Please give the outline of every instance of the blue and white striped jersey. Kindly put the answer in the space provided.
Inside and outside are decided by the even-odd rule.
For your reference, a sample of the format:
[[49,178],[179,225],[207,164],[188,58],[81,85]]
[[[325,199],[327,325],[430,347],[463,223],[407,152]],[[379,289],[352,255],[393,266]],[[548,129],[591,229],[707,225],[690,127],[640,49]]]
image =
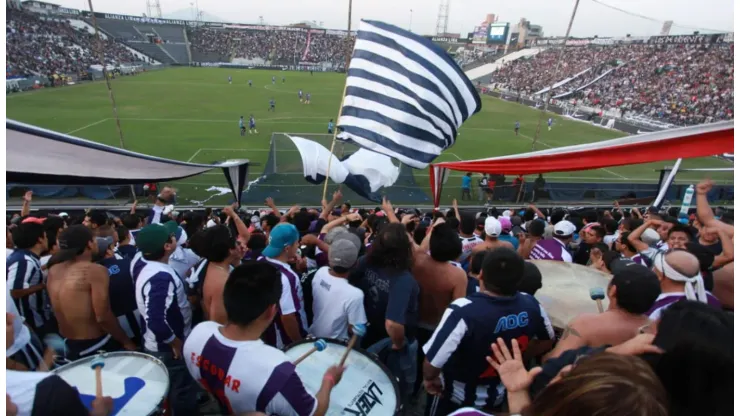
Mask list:
[[445,312],[431,339],[422,347],[427,359],[434,367],[442,369],[444,388],[443,393],[444,397],[461,406],[492,407],[500,405],[504,399],[504,389],[496,372],[486,361],[486,357],[491,355],[490,345],[498,338],[503,338],[509,346],[512,339],[517,339],[521,348],[525,350],[530,340],[548,340],[554,338],[554,332],[547,314],[534,297],[520,293],[510,297],[499,296],[495,297],[482,293],[475,293],[465,298],[455,300]]
[[[183,281],[169,265],[154,261],[146,261],[138,273],[134,276],[137,306],[142,320],[141,324],[145,350],[156,352],[167,352],[171,351],[169,343],[176,337],[184,341],[191,329],[192,311],[186,295]],[[131,268],[136,270],[136,264]]]
[[[305,311],[303,292],[299,276],[291,269],[289,264],[280,261],[275,259],[262,256],[258,259],[272,264],[280,270],[282,277],[282,292],[279,303],[280,315],[287,315],[295,313],[297,318],[300,332],[302,337],[306,336],[308,332],[308,322]],[[266,330],[263,338],[267,344],[279,348],[289,345],[296,340],[291,340],[282,323],[281,318],[277,317],[274,324]]]
[[[38,256],[29,250],[17,249],[6,259],[6,282],[11,291],[16,290],[27,289],[33,286],[43,283],[43,276],[41,269],[40,260]],[[44,289],[19,299],[13,299],[20,314],[33,329],[37,330],[43,327],[47,321],[51,319],[51,312],[47,291]]]

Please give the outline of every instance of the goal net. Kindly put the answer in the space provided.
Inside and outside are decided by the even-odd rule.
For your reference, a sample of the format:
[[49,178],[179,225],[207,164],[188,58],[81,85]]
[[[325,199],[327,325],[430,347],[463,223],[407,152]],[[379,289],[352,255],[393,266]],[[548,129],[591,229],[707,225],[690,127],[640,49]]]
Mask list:
[[[267,197],[271,197],[277,205],[286,206],[296,204],[320,205],[323,191],[323,184],[313,184],[305,179],[301,155],[288,136],[295,136],[314,141],[331,150],[332,135],[324,134],[277,133],[272,134],[269,152],[263,173],[258,177],[250,176],[250,184],[242,199],[248,203],[262,204]],[[390,187],[381,188],[378,193],[388,198],[394,203],[429,205],[432,201],[428,193],[428,186],[423,189],[418,185],[413,173],[415,170],[405,165],[401,165],[400,174],[395,184]],[[328,200],[336,189],[341,189],[345,200],[355,205],[379,205],[358,195],[347,187],[333,182],[330,178],[327,193]],[[337,142],[334,149],[334,154],[341,161],[359,149],[355,144]],[[420,175],[426,177],[426,171],[416,171]]]

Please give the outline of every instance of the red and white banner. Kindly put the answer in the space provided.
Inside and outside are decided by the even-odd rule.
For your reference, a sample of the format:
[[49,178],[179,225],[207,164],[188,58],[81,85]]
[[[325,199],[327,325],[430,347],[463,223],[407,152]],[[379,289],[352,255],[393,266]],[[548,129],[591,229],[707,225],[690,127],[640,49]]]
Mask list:
[[[734,152],[734,125],[732,120],[715,123],[661,131],[578,145],[562,147],[527,153],[475,160],[437,163],[430,166],[430,183],[433,180],[435,169],[444,168],[458,171],[512,175],[523,175],[554,172],[577,171],[655,162],[685,158],[705,157]],[[435,194],[435,204],[440,196]],[[436,190],[432,182],[432,192]]]

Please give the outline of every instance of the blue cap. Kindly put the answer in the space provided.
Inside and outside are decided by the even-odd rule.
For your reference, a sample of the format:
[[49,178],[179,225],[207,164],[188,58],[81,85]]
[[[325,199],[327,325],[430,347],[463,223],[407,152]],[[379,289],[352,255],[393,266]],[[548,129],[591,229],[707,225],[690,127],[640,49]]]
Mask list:
[[267,246],[262,253],[265,257],[273,258],[279,256],[285,248],[294,244],[300,237],[297,229],[293,224],[283,223],[273,228],[270,233]]

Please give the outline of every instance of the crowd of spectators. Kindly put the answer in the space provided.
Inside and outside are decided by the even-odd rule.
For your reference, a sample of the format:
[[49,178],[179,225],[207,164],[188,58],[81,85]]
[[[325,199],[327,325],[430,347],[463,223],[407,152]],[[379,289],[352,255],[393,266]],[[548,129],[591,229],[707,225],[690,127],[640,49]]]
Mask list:
[[188,35],[193,50],[230,58],[262,59],[279,65],[295,64],[302,62],[318,63],[329,62],[335,65],[343,64],[348,50],[354,44],[354,39],[348,42],[346,37],[315,32],[279,30],[246,30],[199,28],[191,31]]
[[547,49],[529,58],[518,59],[506,65],[493,75],[492,82],[505,89],[531,95],[590,68],[590,71],[554,90],[555,95],[573,91],[611,70],[609,74],[578,92],[565,98],[577,100],[584,105],[605,110],[618,109],[623,113],[641,114],[665,122],[677,125],[689,125],[722,120],[733,119],[734,44],[694,45],[655,45],[634,44],[628,45],[572,47],[565,48],[559,72],[554,70],[562,51],[558,48]]
[[[72,27],[67,21],[56,18],[46,19],[32,13],[6,8],[6,78],[11,78],[38,75],[47,77],[54,76],[76,76],[88,70],[91,65],[100,65],[97,52],[97,38],[86,31]],[[137,61],[127,48],[113,41],[104,40],[103,48],[106,65],[116,65]]]
[[[161,359],[170,371],[169,409],[177,415],[197,415],[199,397],[217,402],[228,415],[257,411],[266,414],[325,414],[332,401],[347,399],[330,393],[342,379],[343,367],[329,366],[317,391],[306,391],[308,373],[300,373],[280,349],[308,336],[346,341],[363,329],[357,345],[376,354],[399,383],[402,405],[425,404],[429,415],[505,413],[528,415],[723,415],[732,412],[733,334],[734,225],[731,213],[713,211],[706,197],[713,185],[708,179],[696,185],[696,212],[690,216],[651,209],[572,210],[557,208],[545,211],[532,206],[508,210],[461,211],[454,202],[451,210],[426,212],[397,208],[386,200],[376,209],[354,209],[338,191],[317,210],[295,206],[281,212],[269,197],[266,208],[250,211],[230,206],[222,210],[178,211],[174,189],[162,186],[152,208],[116,214],[95,209],[76,216],[31,210],[32,193],[26,193],[22,212],[7,219],[7,414],[41,414],[63,401],[68,415],[89,414],[67,382],[43,372],[61,359],[76,360],[101,351],[138,350]],[[565,278],[548,265],[569,264],[569,274],[600,273],[608,306],[602,313],[577,313],[563,322],[564,309],[537,294]],[[92,403],[93,415],[111,415],[113,399],[98,396]],[[70,334],[101,336],[95,350],[82,348],[89,343]],[[563,304],[587,293],[571,292]],[[29,391],[35,392],[34,400],[24,400]]]

